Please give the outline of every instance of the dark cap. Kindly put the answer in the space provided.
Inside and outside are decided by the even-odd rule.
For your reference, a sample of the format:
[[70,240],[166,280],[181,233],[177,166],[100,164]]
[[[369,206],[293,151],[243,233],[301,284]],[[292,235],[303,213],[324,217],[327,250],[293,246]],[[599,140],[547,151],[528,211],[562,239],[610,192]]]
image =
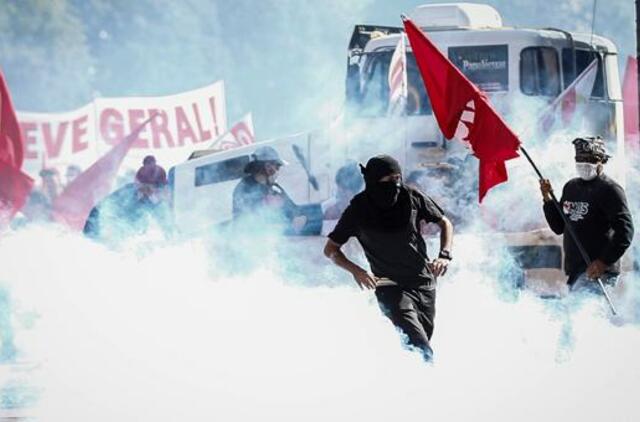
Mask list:
[[573,143],[575,150],[575,161],[594,161],[606,163],[611,156],[607,154],[604,143],[601,137],[597,136],[598,137],[583,137],[574,139],[572,143]]
[[367,184],[371,183],[375,183],[385,176],[398,173],[402,173],[401,168],[397,160],[388,155],[378,155],[368,160],[366,167],[361,165],[361,171]]
[[259,147],[251,154],[251,161],[246,165],[244,169],[245,173],[253,173],[260,167],[261,163],[274,162],[281,166],[288,165],[288,162],[280,158],[278,152],[272,147],[267,145]]
[[136,176],[136,180],[141,183],[157,185],[158,186],[167,184],[167,180],[166,171],[160,166],[155,163],[155,158],[151,155],[146,157],[143,161],[143,166],[137,171]]
[[154,156],[152,155],[147,155],[143,160],[143,165],[154,165],[156,164],[156,160]]

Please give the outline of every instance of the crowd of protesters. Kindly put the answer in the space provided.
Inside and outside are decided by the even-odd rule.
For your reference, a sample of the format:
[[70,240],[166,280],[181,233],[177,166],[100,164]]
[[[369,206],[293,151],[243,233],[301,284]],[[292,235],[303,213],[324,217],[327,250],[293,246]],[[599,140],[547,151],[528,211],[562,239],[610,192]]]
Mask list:
[[[83,231],[88,237],[101,238],[118,234],[119,237],[144,232],[150,221],[147,217],[151,216],[164,228],[171,227],[170,221],[169,196],[166,170],[157,163],[154,156],[150,155],[144,158],[142,165],[138,170],[125,169],[117,178],[113,191],[91,210]],[[82,168],[74,164],[66,166],[63,179],[57,168],[45,167],[39,173],[39,178],[19,213],[13,218],[11,225],[15,229],[34,223],[44,223],[53,221],[54,202],[82,172]]]

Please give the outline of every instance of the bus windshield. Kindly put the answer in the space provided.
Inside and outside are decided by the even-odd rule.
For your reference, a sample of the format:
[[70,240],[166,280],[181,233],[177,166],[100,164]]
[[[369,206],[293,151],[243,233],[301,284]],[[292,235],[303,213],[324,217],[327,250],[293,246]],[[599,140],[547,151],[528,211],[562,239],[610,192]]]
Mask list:
[[[369,55],[363,71],[361,83],[361,95],[358,108],[358,114],[364,117],[373,117],[385,115],[388,107],[389,95],[388,75],[390,62],[393,50]],[[408,52],[407,57],[407,86],[408,96],[406,110],[406,115],[422,115],[431,114],[431,106],[413,55]]]

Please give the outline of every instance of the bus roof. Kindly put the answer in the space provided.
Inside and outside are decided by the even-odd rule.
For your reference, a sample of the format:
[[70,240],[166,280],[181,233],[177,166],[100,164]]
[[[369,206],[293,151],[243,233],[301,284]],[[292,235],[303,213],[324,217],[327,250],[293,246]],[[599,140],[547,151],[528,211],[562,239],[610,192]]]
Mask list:
[[[550,43],[566,41],[567,37],[563,31],[550,28],[542,29],[504,27],[500,28],[474,29],[453,29],[426,31],[430,38],[436,43],[445,42],[457,45],[471,45],[475,44],[482,45],[511,42],[527,45],[546,45]],[[602,49],[613,54],[617,53],[617,48],[612,41],[602,36],[585,33],[569,33],[575,41],[578,48],[584,48],[592,44],[598,49]],[[399,40],[400,34],[393,34],[371,39],[364,49],[365,53],[394,48]]]

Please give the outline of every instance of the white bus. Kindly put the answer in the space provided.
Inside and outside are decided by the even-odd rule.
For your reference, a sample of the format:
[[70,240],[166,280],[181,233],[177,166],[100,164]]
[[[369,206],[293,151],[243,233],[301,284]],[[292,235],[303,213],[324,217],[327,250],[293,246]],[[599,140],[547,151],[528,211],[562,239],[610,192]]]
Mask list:
[[[610,40],[596,35],[573,33],[553,28],[533,29],[505,27],[498,12],[490,6],[464,3],[420,6],[410,16],[448,58],[474,83],[487,94],[497,108],[507,119],[518,111],[512,108],[526,97],[540,104],[549,102],[556,97],[595,59],[598,63],[597,74],[590,100],[583,120],[589,123],[585,130],[603,137],[614,154],[623,153],[624,138],[622,116],[622,100],[616,47]],[[407,52],[408,82],[409,99],[404,116],[396,117],[401,123],[391,125],[387,114],[389,91],[387,79],[391,57],[401,35],[402,28],[381,27],[361,25],[355,27],[349,47],[346,95],[350,133],[363,138],[350,143],[354,149],[368,155],[371,151],[363,151],[363,142],[379,143],[382,138],[404,146],[404,164],[409,168],[419,167],[426,161],[439,160],[447,155],[448,147],[431,113],[430,103],[410,48]]]

